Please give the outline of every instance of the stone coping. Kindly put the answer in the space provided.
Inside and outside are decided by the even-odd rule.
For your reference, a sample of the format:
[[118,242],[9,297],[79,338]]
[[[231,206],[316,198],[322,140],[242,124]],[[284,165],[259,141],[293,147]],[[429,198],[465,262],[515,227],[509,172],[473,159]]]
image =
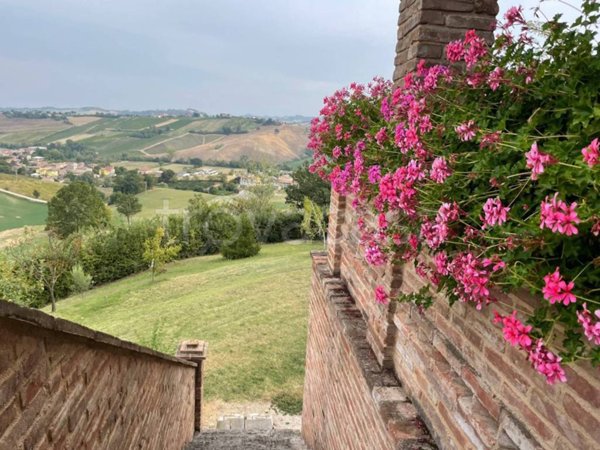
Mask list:
[[21,306],[4,300],[0,300],[0,319],[6,319],[29,324],[44,329],[77,337],[89,340],[112,347],[145,355],[163,360],[172,363],[193,367],[198,365],[194,362],[188,361],[135,344],[131,342],[119,339],[111,335],[91,329],[67,320],[58,318],[38,310]]

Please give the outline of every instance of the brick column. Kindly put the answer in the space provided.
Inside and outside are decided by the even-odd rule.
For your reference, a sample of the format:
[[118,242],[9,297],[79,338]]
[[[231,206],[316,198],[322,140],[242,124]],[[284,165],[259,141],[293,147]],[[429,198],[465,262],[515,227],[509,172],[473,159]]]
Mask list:
[[346,211],[346,197],[339,194],[332,190],[331,195],[329,214],[327,241],[327,247],[328,261],[331,272],[334,276],[338,276],[340,274],[340,270],[342,257],[342,251],[341,242],[343,238],[342,233],[342,228]]
[[203,369],[204,361],[206,358],[208,345],[205,341],[195,340],[185,340],[179,344],[176,355],[179,358],[191,361],[197,363],[195,378],[195,416],[194,420],[195,430],[199,432],[201,429],[201,418],[203,394]]
[[430,64],[445,63],[445,47],[448,42],[462,38],[468,29],[474,29],[488,39],[492,39],[491,26],[499,9],[497,0],[401,0],[398,27],[398,38],[396,50],[395,69],[393,77],[394,82],[399,82],[406,74],[415,68],[419,60],[423,59]]

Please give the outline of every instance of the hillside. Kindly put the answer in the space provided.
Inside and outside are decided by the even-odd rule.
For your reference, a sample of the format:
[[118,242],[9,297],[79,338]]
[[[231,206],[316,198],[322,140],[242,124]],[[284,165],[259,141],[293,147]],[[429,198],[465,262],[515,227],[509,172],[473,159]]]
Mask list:
[[307,125],[263,125],[260,119],[238,117],[224,118],[162,117],[105,117],[83,116],[70,117],[66,120],[10,118],[0,114],[0,145],[47,145],[51,143],[62,143],[71,140],[79,142],[92,151],[97,152],[100,159],[113,160],[129,156],[169,156],[175,159],[195,157],[225,161],[237,160],[243,156],[259,161],[280,162],[294,160],[305,155],[308,130]]
[[26,176],[17,176],[0,173],[0,189],[4,189],[13,192],[30,197],[33,197],[33,193],[36,189],[40,194],[40,199],[49,201],[63,185],[56,182],[39,180]]
[[168,264],[167,273],[161,274],[153,284],[148,273],[137,275],[59,302],[57,315],[107,333],[173,354],[179,341],[186,338],[205,339],[209,344],[209,355],[206,367],[205,391],[207,402],[269,401],[281,394],[300,401],[303,383],[308,301],[311,265],[309,251],[321,247],[315,244],[283,244],[265,245],[257,257],[229,262],[220,256],[201,257]]

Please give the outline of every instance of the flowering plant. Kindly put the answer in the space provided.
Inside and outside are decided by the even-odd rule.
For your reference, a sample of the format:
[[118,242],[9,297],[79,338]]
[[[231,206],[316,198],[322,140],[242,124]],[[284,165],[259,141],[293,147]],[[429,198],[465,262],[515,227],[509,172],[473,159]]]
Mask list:
[[[429,286],[414,294],[397,296],[396,300],[413,302],[424,308],[433,303],[432,291],[444,291],[452,304],[457,301],[472,303],[478,310],[501,300],[493,293],[523,287],[542,295],[533,314],[514,310],[511,315],[494,314],[506,340],[523,351],[532,365],[550,383],[567,380],[561,364],[584,358],[600,364],[600,62],[596,28],[600,7],[595,1],[585,0],[581,16],[571,26],[560,22],[559,16],[532,31],[518,8],[510,8],[492,46],[471,29],[462,40],[450,43],[445,52],[451,65],[426,67],[423,62],[396,87],[379,77],[367,86],[354,84],[325,99],[319,118],[313,119],[309,146],[314,152],[311,170],[330,181],[335,192],[352,196],[354,209],[374,211],[375,224],[359,218],[362,246],[367,263],[380,266],[390,260],[411,261]],[[390,294],[380,285],[373,294],[376,302],[388,303]]]

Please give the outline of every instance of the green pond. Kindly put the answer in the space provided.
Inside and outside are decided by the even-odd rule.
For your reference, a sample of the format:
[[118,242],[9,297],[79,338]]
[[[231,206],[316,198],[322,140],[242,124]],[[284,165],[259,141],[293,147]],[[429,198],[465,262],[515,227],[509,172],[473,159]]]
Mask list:
[[47,204],[33,202],[19,198],[0,192],[0,231],[31,225],[39,225],[44,224],[47,216]]

